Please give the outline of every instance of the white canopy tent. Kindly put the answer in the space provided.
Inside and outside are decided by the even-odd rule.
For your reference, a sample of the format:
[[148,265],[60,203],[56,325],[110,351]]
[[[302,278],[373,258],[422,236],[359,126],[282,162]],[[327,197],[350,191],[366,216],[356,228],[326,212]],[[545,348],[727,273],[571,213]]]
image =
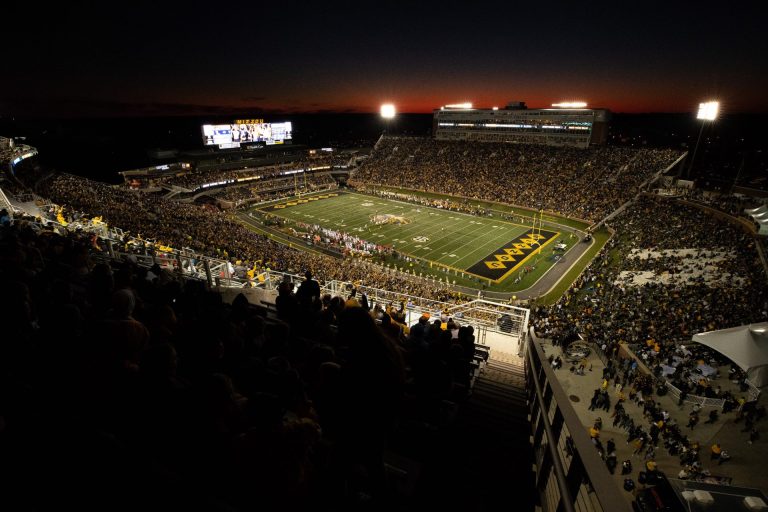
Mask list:
[[752,217],[759,227],[758,234],[764,235],[768,235],[768,206],[764,204],[752,209],[745,209],[744,212],[748,215]]
[[753,324],[696,334],[692,337],[692,341],[705,345],[729,358],[742,369],[746,372],[748,380],[756,387],[761,388],[768,385],[768,322]]

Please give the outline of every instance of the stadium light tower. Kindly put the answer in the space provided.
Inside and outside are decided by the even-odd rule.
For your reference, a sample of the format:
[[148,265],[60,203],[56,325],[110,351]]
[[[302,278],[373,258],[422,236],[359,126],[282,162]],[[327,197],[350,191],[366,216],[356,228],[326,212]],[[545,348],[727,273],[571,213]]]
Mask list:
[[387,119],[393,119],[396,115],[396,110],[394,105],[390,103],[382,104],[380,110],[380,114],[382,118]]
[[719,101],[708,101],[710,102],[700,103],[697,115],[697,119],[701,121],[701,125],[694,151],[690,164],[688,167],[688,172],[687,177],[690,177],[704,128],[708,121],[710,123],[717,119],[719,112]]
[[383,120],[385,124],[384,129],[384,133],[388,132],[393,120],[396,116],[396,109],[394,104],[386,103],[381,105],[380,110],[380,115]]
[[588,103],[581,101],[576,101],[574,102],[567,102],[553,103],[551,107],[558,108],[581,109],[586,108]]

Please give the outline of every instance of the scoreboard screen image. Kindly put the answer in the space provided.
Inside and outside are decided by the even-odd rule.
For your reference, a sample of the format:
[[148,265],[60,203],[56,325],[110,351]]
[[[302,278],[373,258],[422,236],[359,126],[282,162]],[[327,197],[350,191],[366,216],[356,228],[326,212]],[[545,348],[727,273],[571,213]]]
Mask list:
[[206,125],[202,126],[204,145],[216,145],[223,149],[239,147],[242,143],[256,143],[260,142],[268,145],[281,144],[292,139],[292,122],[284,122],[280,123],[258,123],[236,124]]

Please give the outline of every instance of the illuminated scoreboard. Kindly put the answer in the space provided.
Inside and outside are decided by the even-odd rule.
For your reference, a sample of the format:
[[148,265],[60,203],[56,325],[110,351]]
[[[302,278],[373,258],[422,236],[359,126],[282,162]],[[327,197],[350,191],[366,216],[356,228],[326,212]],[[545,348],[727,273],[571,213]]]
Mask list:
[[255,143],[262,143],[268,145],[283,144],[292,140],[292,122],[272,123],[266,123],[259,119],[250,119],[248,120],[236,120],[233,124],[210,125],[203,125],[202,128],[204,144],[218,146],[222,149],[237,148],[242,144]]

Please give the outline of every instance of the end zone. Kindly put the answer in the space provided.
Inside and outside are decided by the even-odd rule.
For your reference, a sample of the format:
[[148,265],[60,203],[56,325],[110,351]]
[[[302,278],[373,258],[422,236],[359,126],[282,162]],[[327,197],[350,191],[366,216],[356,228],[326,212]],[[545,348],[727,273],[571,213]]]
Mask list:
[[520,267],[542,248],[552,242],[559,236],[560,232],[544,230],[537,230],[536,232],[523,234],[487,256],[467,269],[468,273],[490,280],[497,284]]

